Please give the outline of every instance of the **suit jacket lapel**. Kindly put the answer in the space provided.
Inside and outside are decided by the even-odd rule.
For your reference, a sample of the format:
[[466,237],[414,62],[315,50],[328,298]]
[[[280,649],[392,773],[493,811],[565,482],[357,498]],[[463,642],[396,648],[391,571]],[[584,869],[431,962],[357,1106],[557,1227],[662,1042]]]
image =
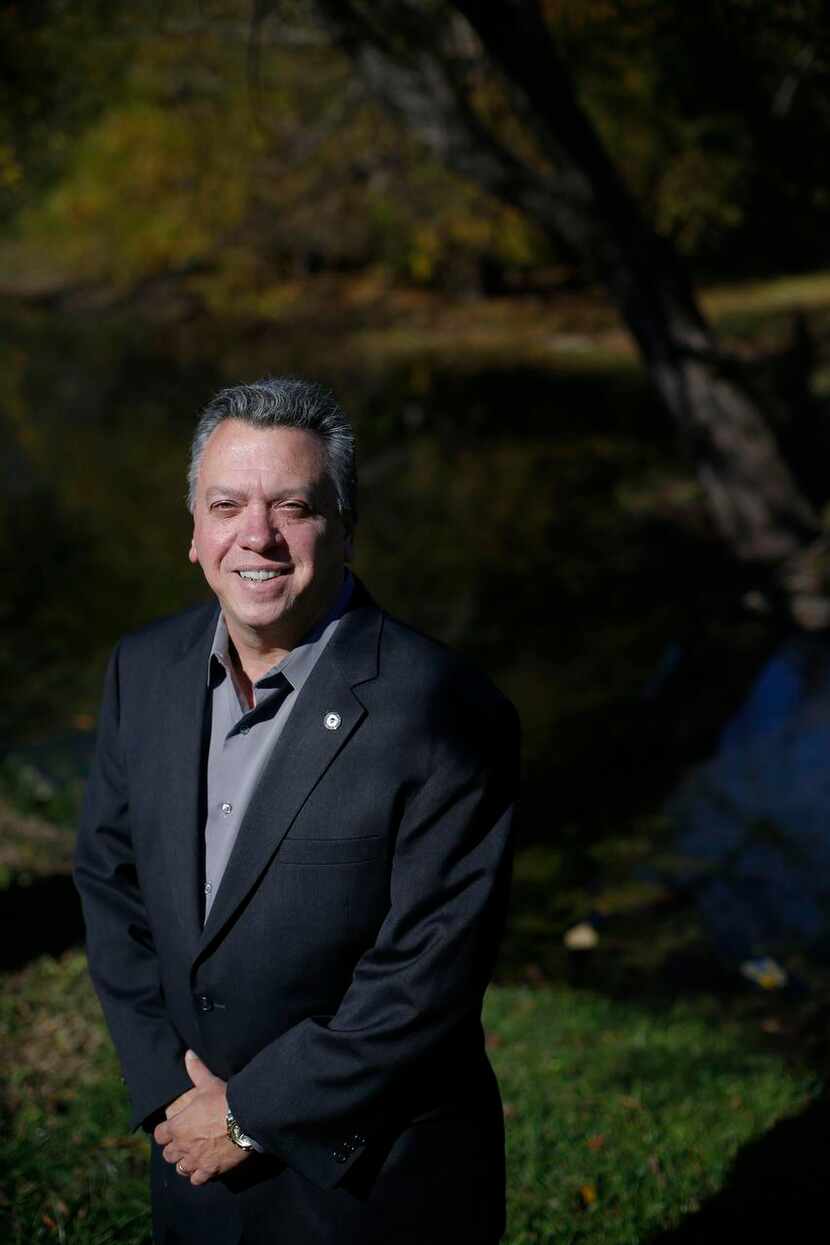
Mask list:
[[[201,955],[237,909],[269,863],[305,801],[340,751],[345,747],[366,712],[353,688],[377,675],[378,643],[383,616],[363,592],[359,592],[298,696],[283,733],[265,765],[243,819],[229,862],[201,937],[197,954]],[[340,718],[336,730],[326,726],[327,717],[334,713]]]
[[173,902],[179,916],[188,949],[194,953],[201,928],[201,837],[204,825],[203,799],[208,663],[218,609],[213,606],[197,614],[192,630],[167,671],[163,691],[164,719],[159,722],[160,758],[160,788],[164,794],[163,821]]

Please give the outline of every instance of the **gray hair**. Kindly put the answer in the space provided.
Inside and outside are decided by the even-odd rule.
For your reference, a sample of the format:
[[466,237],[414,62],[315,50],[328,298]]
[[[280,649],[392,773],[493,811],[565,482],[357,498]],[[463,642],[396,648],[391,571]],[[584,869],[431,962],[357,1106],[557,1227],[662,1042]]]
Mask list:
[[208,440],[217,427],[227,419],[236,419],[258,428],[290,427],[308,431],[319,439],[325,452],[330,476],[335,487],[339,514],[349,530],[356,522],[356,474],[354,433],[348,418],[331,391],[316,383],[297,377],[268,377],[258,381],[221,390],[202,411],[192,439],[188,476],[187,508],[194,511],[200,463]]

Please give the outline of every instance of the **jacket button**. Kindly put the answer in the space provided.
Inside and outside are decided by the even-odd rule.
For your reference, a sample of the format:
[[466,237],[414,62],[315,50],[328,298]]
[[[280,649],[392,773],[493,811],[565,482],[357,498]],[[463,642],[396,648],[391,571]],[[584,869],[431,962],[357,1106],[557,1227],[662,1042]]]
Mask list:
[[213,1001],[209,996],[202,994],[194,996],[194,1001],[198,1012],[207,1013],[213,1010]]

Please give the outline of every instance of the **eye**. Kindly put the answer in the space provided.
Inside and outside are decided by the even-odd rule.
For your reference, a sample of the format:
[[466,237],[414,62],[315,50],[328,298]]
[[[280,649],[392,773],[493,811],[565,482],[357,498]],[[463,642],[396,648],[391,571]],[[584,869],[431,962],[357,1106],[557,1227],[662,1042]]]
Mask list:
[[237,503],[230,500],[221,499],[214,502],[210,505],[210,512],[229,512],[235,510],[237,507]]

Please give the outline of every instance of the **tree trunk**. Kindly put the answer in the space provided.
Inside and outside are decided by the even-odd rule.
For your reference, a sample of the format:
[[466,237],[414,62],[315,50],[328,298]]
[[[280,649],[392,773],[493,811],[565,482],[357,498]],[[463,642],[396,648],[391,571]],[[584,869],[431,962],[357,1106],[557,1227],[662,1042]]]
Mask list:
[[471,47],[470,30],[451,20],[442,24],[419,0],[320,0],[321,10],[375,92],[408,123],[442,160],[504,201],[520,208],[568,252],[590,262],[601,276],[639,348],[649,376],[695,462],[701,486],[721,535],[739,562],[802,627],[830,626],[824,541],[818,516],[791,474],[766,419],[735,361],[725,357],[698,307],[679,256],[647,225],[578,99],[536,0],[450,0],[449,8],[462,15],[505,80],[521,116],[555,167],[546,171],[515,154],[483,123],[473,104],[467,76],[479,50]]
[[773,435],[753,396],[725,362],[698,306],[675,251],[648,227],[578,101],[558,52],[534,0],[511,3],[507,0],[455,0],[454,6],[467,17],[490,56],[512,83],[524,92],[533,111],[590,186],[596,217],[601,222],[599,260],[609,291],[639,347],[652,382],[691,451],[710,509],[724,538],[740,562],[759,568],[805,623],[830,623],[830,601],[826,601],[817,553],[822,538],[818,518],[782,458]]

